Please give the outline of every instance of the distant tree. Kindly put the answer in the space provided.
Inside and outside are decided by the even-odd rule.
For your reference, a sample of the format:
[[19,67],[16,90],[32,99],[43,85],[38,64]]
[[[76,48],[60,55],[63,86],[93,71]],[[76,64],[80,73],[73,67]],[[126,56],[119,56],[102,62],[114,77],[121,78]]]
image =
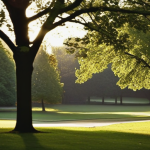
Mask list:
[[79,100],[82,94],[81,90],[79,93],[79,88],[76,88],[80,85],[75,84],[76,77],[75,76],[75,68],[78,67],[78,62],[74,55],[67,54],[66,51],[65,47],[53,47],[53,52],[56,57],[56,58],[58,62],[58,68],[60,72],[61,79],[61,83],[62,81],[64,84],[64,88],[63,86],[64,92],[63,101],[61,102],[65,103],[69,100],[77,99],[78,98]]
[[2,45],[1,41],[0,44],[0,106],[14,106],[16,101],[16,93],[15,95],[16,91],[15,78],[15,66],[13,61],[12,56]]
[[111,69],[111,64],[109,64],[107,69],[106,69],[101,73],[93,74],[92,78],[82,84],[79,84],[75,83],[76,79],[75,75],[75,71],[79,68],[79,65],[77,59],[75,59],[75,54],[70,55],[66,53],[66,47],[54,47],[53,50],[57,60],[61,76],[61,80],[64,84],[64,97],[63,102],[66,103],[72,103],[70,102],[79,103],[83,103],[88,101],[86,100],[88,100],[90,104],[90,98],[93,96],[100,97],[104,100],[107,97],[111,97],[115,99],[115,102],[117,102],[117,97],[120,97],[120,100],[122,100],[122,97],[134,97],[149,98],[149,91],[144,89],[136,92],[127,88],[122,90],[116,83],[119,81],[119,77],[115,76]]
[[44,103],[50,103],[52,104],[57,103],[61,103],[62,97],[62,83],[60,83],[60,78],[59,73],[57,69],[57,63],[55,58],[54,55],[49,55],[46,51],[41,48],[36,57],[34,64],[34,70],[32,80],[32,93],[33,101],[42,102],[42,110],[45,111],[45,108]]

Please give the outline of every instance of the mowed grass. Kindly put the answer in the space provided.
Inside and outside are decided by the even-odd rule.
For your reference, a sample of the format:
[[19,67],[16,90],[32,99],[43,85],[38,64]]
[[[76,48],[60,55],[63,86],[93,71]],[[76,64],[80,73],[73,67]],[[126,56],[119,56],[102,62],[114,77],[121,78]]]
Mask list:
[[[1,120],[4,118],[15,119],[17,113],[13,110],[7,112],[7,110],[1,110],[0,115],[0,150],[34,150],[101,150],[146,150],[150,150],[150,143],[149,145],[150,137],[150,122],[144,122],[128,123],[118,124],[102,127],[90,127],[85,128],[71,127],[55,127],[35,128],[38,130],[44,132],[40,133],[9,133],[15,125],[15,120]],[[46,121],[76,120],[91,119],[99,119],[104,122],[104,121],[125,120],[137,120],[150,119],[150,106],[118,106],[110,105],[112,106],[104,105],[46,105],[46,112],[41,112],[41,108],[37,107],[33,107],[33,120]]]
[[42,133],[34,133],[30,134],[26,133],[6,133],[6,132],[11,130],[11,128],[0,128],[0,149],[3,150],[59,150],[113,150],[149,150],[150,148],[150,122],[141,122],[139,123],[129,123],[113,125],[103,127],[87,128],[73,128],[69,127],[45,128],[36,128],[39,130],[44,132]]
[[[46,105],[46,112],[42,112],[42,108],[40,107],[33,107],[33,121],[55,121],[74,120],[80,120],[99,119],[104,120],[108,119],[108,120],[112,119],[121,120],[139,120],[150,119],[150,105],[144,106],[136,106],[112,105]],[[15,119],[16,117],[16,112],[15,110],[16,108],[9,110],[2,108],[0,108],[0,119]]]

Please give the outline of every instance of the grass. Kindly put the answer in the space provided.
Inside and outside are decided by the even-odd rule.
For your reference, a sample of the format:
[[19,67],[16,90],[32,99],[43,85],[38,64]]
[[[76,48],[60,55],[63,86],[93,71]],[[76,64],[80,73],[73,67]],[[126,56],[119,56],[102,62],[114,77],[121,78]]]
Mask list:
[[[39,107],[34,107],[33,110],[33,120],[38,121],[36,120],[43,121],[53,121],[72,120],[84,120],[95,119],[108,120],[112,119],[121,120],[139,120],[150,119],[150,106],[129,106],[103,105],[46,105],[46,112],[41,112],[42,109]],[[15,119],[16,117],[16,112],[12,110],[7,111],[9,110],[2,108],[4,109],[0,109],[1,110],[0,115],[0,119]]]
[[37,150],[101,150],[99,149],[106,150],[127,150],[125,149],[132,150],[149,150],[150,148],[150,143],[149,145],[150,137],[150,122],[142,122],[138,123],[131,123],[112,125],[104,127],[86,128],[72,128],[68,127],[46,128],[38,128],[36,129],[46,132],[44,133],[38,133],[30,134],[26,133],[22,134],[18,134],[6,133],[6,132],[11,130],[10,128],[6,128],[0,129],[0,149],[5,150],[11,149],[12,150],[30,150],[28,149]]
[[[101,150],[99,149],[106,150],[150,150],[150,143],[149,145],[150,138],[150,122],[144,122],[128,123],[118,124],[102,127],[90,127],[85,128],[81,127],[54,127],[36,128],[43,133],[32,133],[34,134],[22,133],[8,133],[15,125],[15,120],[9,120],[11,119],[15,119],[16,113],[14,109],[9,109],[9,111],[6,109],[1,109],[0,116],[0,150],[21,150],[30,150],[28,149],[37,150]],[[112,106],[100,105],[46,105],[46,112],[41,112],[41,108],[37,107],[33,107],[33,119],[41,121],[49,121],[72,120],[95,119],[100,119],[101,121],[128,120],[135,120],[150,119],[150,106],[118,106],[110,105]],[[7,120],[2,118],[7,118]]]

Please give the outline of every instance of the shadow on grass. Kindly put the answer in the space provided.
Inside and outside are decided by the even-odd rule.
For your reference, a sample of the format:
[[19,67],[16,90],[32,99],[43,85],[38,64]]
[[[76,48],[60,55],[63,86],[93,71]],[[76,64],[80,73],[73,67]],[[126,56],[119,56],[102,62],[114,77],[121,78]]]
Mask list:
[[8,132],[12,130],[13,129],[8,128],[3,130],[1,128],[0,131],[0,150],[54,150],[49,148],[48,148],[41,145],[39,140],[41,140],[37,138],[38,136],[38,134],[42,134],[46,135],[46,134],[50,134],[50,132],[48,133],[48,132],[32,133],[18,133]]
[[128,133],[123,132],[111,131],[101,130],[101,128],[85,128],[53,128],[39,128],[37,129],[43,131],[47,132],[51,132],[49,133],[26,134],[28,133],[21,134],[12,134],[4,133],[0,130],[1,134],[0,135],[0,149],[5,150],[10,150],[8,149],[15,150],[47,150],[101,150],[134,150],[148,150],[150,149],[150,145],[149,143],[150,139],[150,135],[146,134]]

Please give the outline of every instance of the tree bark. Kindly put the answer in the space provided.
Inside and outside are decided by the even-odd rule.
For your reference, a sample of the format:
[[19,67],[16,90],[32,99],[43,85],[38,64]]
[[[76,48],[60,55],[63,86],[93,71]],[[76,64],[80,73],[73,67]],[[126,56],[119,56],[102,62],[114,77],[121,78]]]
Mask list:
[[45,107],[43,99],[42,100],[42,111],[45,112]]
[[17,91],[17,116],[15,129],[12,131],[23,132],[36,132],[32,124],[32,112],[31,95],[31,78],[33,70],[32,62],[30,58],[30,54],[28,53],[22,52],[18,52],[18,53],[14,55],[14,59],[16,64],[16,73]]

